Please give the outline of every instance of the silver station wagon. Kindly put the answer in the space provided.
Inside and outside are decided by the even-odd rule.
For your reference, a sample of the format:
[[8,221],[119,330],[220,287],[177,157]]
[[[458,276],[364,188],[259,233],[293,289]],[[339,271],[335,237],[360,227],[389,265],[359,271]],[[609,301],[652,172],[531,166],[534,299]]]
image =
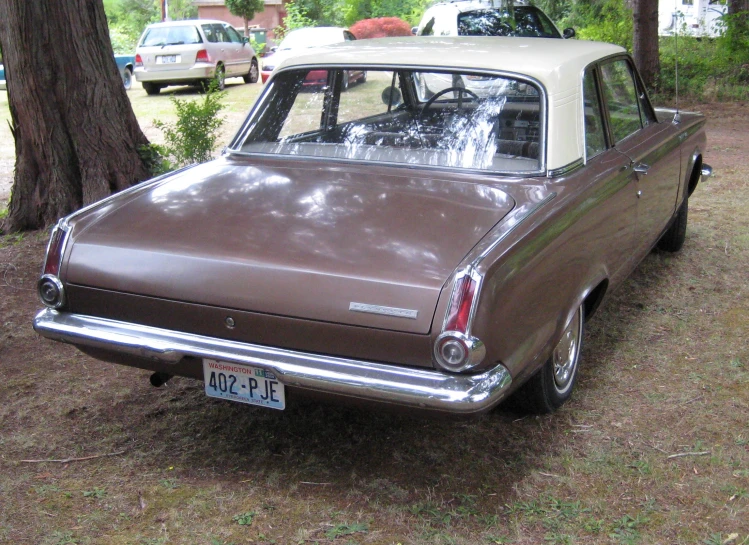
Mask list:
[[[438,37],[356,41],[322,48],[284,61],[272,75],[245,122],[221,158],[148,181],[62,219],[53,231],[38,292],[46,308],[36,316],[34,327],[43,336],[73,344],[96,358],[150,370],[155,386],[177,374],[202,380],[208,396],[281,410],[301,395],[382,403],[406,409],[467,414],[485,412],[511,396],[529,410],[548,413],[571,397],[578,373],[585,326],[600,305],[654,247],[674,253],[685,243],[689,197],[709,167],[703,164],[705,118],[701,114],[654,109],[626,50],[609,44],[544,38]],[[343,91],[346,72],[367,71],[367,81]]]
[[224,89],[225,78],[242,77],[247,84],[257,82],[259,75],[259,62],[256,54],[247,39],[243,37],[227,22],[208,20],[186,20],[152,24],[146,28],[136,49],[135,76],[149,95],[158,94],[162,88],[172,85],[193,85],[215,81],[219,89]]

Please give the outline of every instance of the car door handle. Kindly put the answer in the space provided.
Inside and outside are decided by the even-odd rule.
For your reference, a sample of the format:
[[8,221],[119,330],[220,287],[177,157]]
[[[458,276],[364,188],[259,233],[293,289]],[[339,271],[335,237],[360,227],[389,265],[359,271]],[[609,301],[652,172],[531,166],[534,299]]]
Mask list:
[[638,164],[634,164],[634,171],[639,174],[646,175],[648,171],[650,168],[650,166],[644,163],[636,163]]

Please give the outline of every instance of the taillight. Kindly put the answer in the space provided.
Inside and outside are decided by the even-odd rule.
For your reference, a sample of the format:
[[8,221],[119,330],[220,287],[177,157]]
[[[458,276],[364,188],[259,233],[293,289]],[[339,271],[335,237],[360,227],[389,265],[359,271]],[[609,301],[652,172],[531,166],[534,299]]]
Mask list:
[[453,293],[444,328],[447,331],[457,331],[463,333],[467,332],[468,323],[473,302],[477,282],[470,275],[465,275],[457,280]]
[[203,49],[198,51],[196,57],[196,62],[202,62],[209,63],[211,62],[210,57],[207,51],[208,50]]
[[53,230],[48,246],[41,278],[39,279],[37,287],[40,298],[44,304],[51,308],[60,308],[64,303],[64,288],[62,283],[59,278],[60,269],[68,233],[67,229],[61,222]]
[[57,225],[53,230],[48,246],[43,270],[43,274],[50,274],[55,276],[59,276],[59,273],[64,245],[68,233]]
[[472,315],[478,293],[478,288],[481,277],[475,273],[467,272],[456,279],[452,293],[442,332],[438,337],[434,346],[434,357],[439,366],[451,372],[461,372],[476,366],[483,360],[486,351],[482,341],[470,335],[470,330]]
[[136,54],[135,59],[135,67],[143,67],[143,62],[142,58],[140,54]]

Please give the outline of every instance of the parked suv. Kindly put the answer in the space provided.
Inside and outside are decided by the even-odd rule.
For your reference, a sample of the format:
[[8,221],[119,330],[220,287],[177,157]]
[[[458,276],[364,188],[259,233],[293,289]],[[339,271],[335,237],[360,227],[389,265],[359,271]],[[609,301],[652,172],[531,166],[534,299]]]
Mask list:
[[442,2],[434,5],[425,12],[415,34],[422,36],[503,36],[557,38],[571,38],[576,34],[573,28],[567,28],[562,34],[544,12],[537,8],[520,2],[508,2],[496,3],[492,1],[460,0],[452,2]]
[[225,77],[242,77],[247,84],[257,82],[259,74],[259,64],[255,52],[248,42],[228,23],[215,20],[186,20],[152,24],[146,28],[136,49],[135,76],[149,95],[158,94],[161,88],[171,85],[191,85],[215,80],[220,90],[224,88]]

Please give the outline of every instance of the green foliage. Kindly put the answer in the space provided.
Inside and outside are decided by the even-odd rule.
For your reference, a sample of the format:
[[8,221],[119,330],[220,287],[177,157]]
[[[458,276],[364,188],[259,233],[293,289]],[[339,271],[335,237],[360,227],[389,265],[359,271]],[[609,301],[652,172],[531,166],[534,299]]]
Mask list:
[[423,13],[431,2],[428,0],[343,0],[344,24],[351,25],[359,20],[366,19],[384,17],[397,17],[406,21],[411,25],[417,25]]
[[[111,41],[115,53],[132,53],[140,37],[147,25],[161,20],[161,5],[160,0],[104,0],[104,6],[108,21]],[[168,15],[171,20],[191,19],[197,17],[197,8],[191,0],[168,0]]]
[[581,3],[575,4],[570,17],[564,26],[576,26],[579,39],[598,41],[617,44],[632,52],[633,20],[631,11],[622,0],[605,0],[604,2],[587,4]]
[[314,26],[315,22],[307,16],[307,13],[301,5],[292,0],[285,4],[286,16],[283,18],[282,25],[274,29],[274,34],[277,40],[282,40],[285,35],[289,32],[296,29]]
[[338,524],[332,527],[325,532],[326,537],[331,540],[342,536],[351,535],[357,533],[366,533],[369,528],[367,523],[354,523],[350,524]]
[[[701,100],[749,100],[749,47],[739,50],[722,38],[714,40],[689,38],[681,36],[678,40],[679,95],[683,98],[688,97]],[[675,88],[675,70],[677,39],[672,37],[661,38],[659,47],[661,70],[657,85],[659,99],[674,97]]]
[[255,14],[264,10],[264,0],[225,0],[226,6],[233,15],[240,17],[248,21],[254,18]]
[[[200,100],[182,100],[173,96],[170,98],[175,108],[178,120],[174,123],[165,123],[159,120],[153,122],[155,126],[164,131],[165,146],[153,146],[149,148],[151,152],[156,151],[162,158],[166,158],[172,167],[179,167],[194,163],[206,162],[212,158],[212,153],[218,139],[219,131],[225,120],[219,113],[225,107],[221,102],[227,93],[217,91],[213,83]],[[159,165],[164,166],[163,159],[153,156],[151,163],[157,172]]]
[[234,516],[232,520],[238,524],[244,526],[250,526],[257,512],[247,512],[240,514]]

